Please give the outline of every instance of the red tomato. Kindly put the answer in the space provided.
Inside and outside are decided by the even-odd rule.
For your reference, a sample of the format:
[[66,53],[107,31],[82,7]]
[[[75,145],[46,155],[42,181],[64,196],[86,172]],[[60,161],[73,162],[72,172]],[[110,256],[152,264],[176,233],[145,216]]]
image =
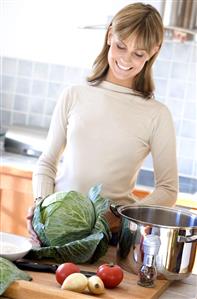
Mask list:
[[69,274],[80,272],[80,269],[76,264],[68,262],[69,263],[64,263],[60,265],[59,266],[56,271],[55,276],[56,274],[56,279],[59,284],[62,284],[67,276],[71,275]]
[[124,273],[121,267],[117,265],[111,264],[104,264],[100,266],[99,266],[96,273],[102,280],[106,288],[114,288],[118,285],[120,284],[120,283],[123,279]]

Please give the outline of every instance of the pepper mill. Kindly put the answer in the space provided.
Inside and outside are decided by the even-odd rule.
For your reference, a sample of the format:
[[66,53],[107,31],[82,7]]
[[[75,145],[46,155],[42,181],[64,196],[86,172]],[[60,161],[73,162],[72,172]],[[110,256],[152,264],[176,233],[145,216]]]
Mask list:
[[141,267],[138,275],[139,277],[138,285],[145,287],[154,287],[154,281],[156,280],[157,274],[155,263],[155,258],[158,253],[161,243],[159,236],[155,235],[146,235],[143,242],[144,254],[143,263]]

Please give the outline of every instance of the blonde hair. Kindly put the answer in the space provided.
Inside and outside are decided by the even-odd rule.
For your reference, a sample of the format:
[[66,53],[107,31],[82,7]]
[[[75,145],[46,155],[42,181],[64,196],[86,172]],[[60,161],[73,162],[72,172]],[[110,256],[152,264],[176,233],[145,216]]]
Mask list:
[[[161,47],[163,40],[164,30],[162,20],[160,15],[156,9],[152,6],[148,4],[139,3],[135,3],[126,6],[117,13],[113,18],[107,29],[102,50],[94,62],[91,75],[86,79],[90,84],[95,85],[99,84],[105,77],[109,68],[108,60],[108,56],[109,46],[107,42],[108,40],[108,34],[111,27],[113,32],[122,40],[135,36],[137,41],[137,47],[145,49],[149,54],[153,48],[157,46]],[[152,66],[158,54],[158,50],[145,64],[143,68],[140,73],[135,76],[132,88],[133,89],[141,93],[144,97],[149,98],[153,97],[154,85],[152,74]]]

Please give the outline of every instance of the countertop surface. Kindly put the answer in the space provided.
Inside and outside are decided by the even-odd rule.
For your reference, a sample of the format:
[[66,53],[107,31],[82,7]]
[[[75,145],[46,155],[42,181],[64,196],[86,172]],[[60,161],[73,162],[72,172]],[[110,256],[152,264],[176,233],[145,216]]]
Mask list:
[[171,284],[168,288],[159,298],[162,299],[197,299],[197,275],[192,274],[187,278],[183,280],[179,281],[175,281],[171,283]]
[[1,156],[1,165],[3,166],[7,166],[14,167],[18,169],[30,171],[34,171],[33,170],[38,159],[39,158],[29,156],[25,156],[17,154],[6,152],[5,153],[2,149],[0,154]]

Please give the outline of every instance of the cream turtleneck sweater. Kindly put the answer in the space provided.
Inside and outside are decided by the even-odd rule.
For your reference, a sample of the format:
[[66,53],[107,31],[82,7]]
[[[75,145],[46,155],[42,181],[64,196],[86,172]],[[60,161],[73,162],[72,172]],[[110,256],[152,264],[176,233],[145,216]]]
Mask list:
[[[46,143],[46,147],[39,159],[33,174],[33,187],[34,197],[45,196],[56,191],[67,191],[74,190],[86,194],[92,185],[102,184],[102,195],[107,197],[116,202],[125,204],[133,202],[131,192],[135,185],[138,173],[145,158],[151,152],[153,160],[155,181],[155,190],[143,200],[143,203],[172,206],[176,201],[178,182],[176,156],[175,132],[171,115],[167,107],[154,99],[145,99],[135,93],[130,89],[104,81],[97,86],[75,86],[65,89],[61,95],[54,111]],[[61,156],[63,161],[59,163]]]

